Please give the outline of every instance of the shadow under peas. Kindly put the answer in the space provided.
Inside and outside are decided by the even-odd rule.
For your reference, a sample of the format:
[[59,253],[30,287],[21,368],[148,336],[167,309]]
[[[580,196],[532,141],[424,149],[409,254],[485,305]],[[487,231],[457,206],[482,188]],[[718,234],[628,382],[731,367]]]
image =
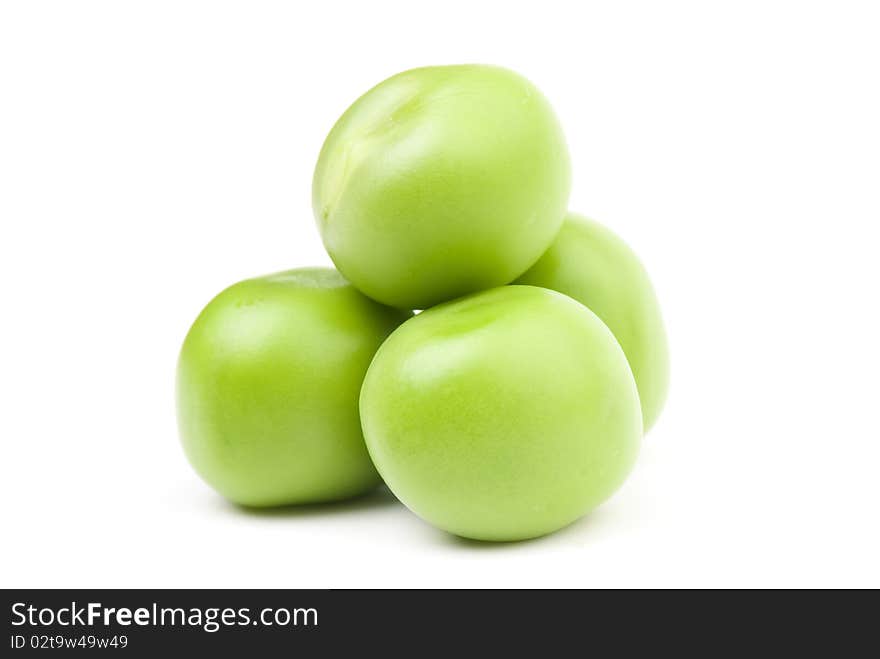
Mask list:
[[285,519],[332,515],[367,511],[401,504],[385,485],[361,496],[331,502],[308,504],[293,505],[265,508],[248,507],[236,504],[223,500],[226,509],[239,514],[257,518],[280,518]]
[[457,536],[450,533],[435,529],[439,543],[454,548],[477,551],[509,551],[544,544],[549,544],[569,541],[575,536],[588,534],[587,529],[595,525],[598,521],[597,511],[593,511],[585,516],[554,532],[541,536],[521,540],[499,541],[492,541],[478,540]]
[[[330,502],[263,508],[248,507],[232,503],[218,497],[219,504],[225,512],[259,519],[279,519],[284,520],[360,513],[375,510],[387,509],[396,506],[410,514],[386,486],[382,485],[376,489],[359,497]],[[587,540],[593,527],[600,523],[601,510],[597,510],[548,535],[521,540],[505,541],[486,541],[460,537],[432,526],[424,520],[419,520],[426,528],[428,542],[457,550],[478,552],[509,551],[553,543],[571,544],[572,540],[581,545]]]

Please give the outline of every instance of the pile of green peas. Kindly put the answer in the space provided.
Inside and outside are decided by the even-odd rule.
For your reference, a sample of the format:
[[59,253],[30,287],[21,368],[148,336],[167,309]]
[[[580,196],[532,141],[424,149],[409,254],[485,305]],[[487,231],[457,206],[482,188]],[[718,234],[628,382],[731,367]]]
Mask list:
[[418,68],[395,75],[364,93],[338,120],[321,149],[313,180],[313,211],[323,243],[336,268],[302,268],[242,281],[222,291],[201,312],[184,340],[177,371],[178,422],[185,453],[198,474],[221,495],[242,506],[267,507],[334,501],[363,494],[384,483],[410,510],[438,528],[472,540],[507,541],[537,537],[564,527],[599,505],[621,486],[635,463],[642,437],[658,418],[666,398],[669,374],[667,341],[657,300],[645,270],[631,249],[604,225],[567,211],[572,176],[564,133],[548,101],[532,83],[511,70],[482,64]]

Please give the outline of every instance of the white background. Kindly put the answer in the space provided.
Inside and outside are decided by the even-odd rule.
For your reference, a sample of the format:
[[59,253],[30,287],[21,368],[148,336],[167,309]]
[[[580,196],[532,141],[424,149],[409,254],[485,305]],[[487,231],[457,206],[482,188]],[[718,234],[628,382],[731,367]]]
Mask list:
[[[880,350],[880,38],[876,2],[606,3],[504,2],[4,2],[0,7],[0,417],[2,524],[0,585],[133,587],[586,586],[880,586]],[[626,487],[597,512],[554,536],[526,543],[490,545],[459,541],[429,527],[386,494],[338,505],[248,515],[224,503],[192,473],[177,442],[173,386],[177,351],[192,319],[213,294],[239,279],[300,265],[329,263],[314,228],[309,199],[312,169],[324,136],[347,105],[370,86],[395,72],[418,65],[474,61],[505,65],[528,75],[551,99],[567,131],[574,164],[573,208],[605,222],[629,241],[647,264],[664,308],[671,340],[673,373],[670,401]]]

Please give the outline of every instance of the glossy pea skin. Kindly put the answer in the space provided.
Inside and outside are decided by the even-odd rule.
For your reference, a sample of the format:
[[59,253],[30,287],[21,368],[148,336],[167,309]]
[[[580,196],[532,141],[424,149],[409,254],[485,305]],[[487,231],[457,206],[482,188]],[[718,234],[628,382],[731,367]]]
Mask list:
[[547,252],[516,282],[552,289],[566,294],[590,308],[609,328],[618,340],[632,369],[639,392],[646,432],[654,425],[664,406],[669,386],[669,355],[667,337],[658,301],[645,268],[628,245],[614,233],[599,223],[576,214],[569,214],[559,234]]
[[570,165],[564,135],[552,109],[538,89],[522,76],[502,68],[480,65],[422,67],[395,75],[368,91],[345,112],[332,129],[321,150],[313,178],[313,210],[326,249],[340,272],[364,293],[385,304],[407,309],[422,309],[465,294],[508,283],[532,265],[555,237],[565,214],[570,186]]
[[429,309],[403,324],[382,345],[368,371],[361,394],[360,409],[365,438],[371,457],[388,486],[407,507],[436,527],[466,538],[494,541],[513,541],[544,535],[573,522],[608,498],[623,482],[635,462],[642,434],[642,422],[636,385],[619,344],[598,317],[579,303],[554,291],[528,286],[506,286],[482,292]]
[[380,305],[362,295],[333,269],[305,268],[242,281],[224,290],[205,307],[187,334],[179,358],[177,373],[177,406],[180,435],[185,453],[198,474],[221,495],[238,504],[257,507],[319,502],[349,497],[369,491],[380,482],[364,445],[358,414],[358,397],[364,375],[377,348],[390,332],[412,314]]

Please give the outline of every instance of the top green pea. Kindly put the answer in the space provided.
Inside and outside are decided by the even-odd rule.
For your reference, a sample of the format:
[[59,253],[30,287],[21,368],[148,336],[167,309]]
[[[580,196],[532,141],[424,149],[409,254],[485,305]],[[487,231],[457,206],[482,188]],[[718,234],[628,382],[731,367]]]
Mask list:
[[533,264],[552,242],[565,216],[570,188],[570,163],[563,133],[549,103],[528,80],[506,69],[481,64],[417,68],[389,78],[360,97],[335,124],[321,150],[313,179],[313,209],[326,250],[342,274],[365,294],[385,304],[403,308],[424,308],[468,293],[511,282]]

